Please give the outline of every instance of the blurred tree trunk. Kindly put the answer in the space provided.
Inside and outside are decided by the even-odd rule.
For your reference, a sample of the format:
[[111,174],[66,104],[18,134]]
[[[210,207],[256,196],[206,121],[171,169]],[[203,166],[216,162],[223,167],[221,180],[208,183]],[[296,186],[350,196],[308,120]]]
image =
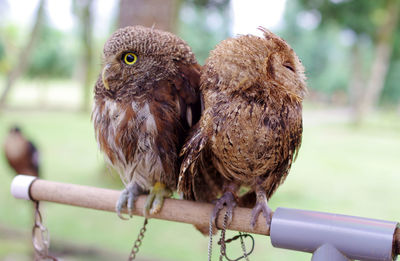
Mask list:
[[119,28],[131,25],[141,25],[149,27],[153,27],[164,30],[172,32],[176,32],[177,24],[177,19],[181,0],[120,0],[119,19]]
[[92,80],[93,78],[93,50],[92,52],[93,44],[93,19],[91,10],[92,8],[93,0],[74,0],[74,6],[75,12],[78,16],[80,21],[81,26],[81,45],[82,43],[81,54],[82,59],[81,61],[82,71],[81,73],[83,98],[81,107],[81,111],[86,112],[90,111],[90,102],[91,92],[93,84]]
[[26,69],[29,64],[31,55],[30,54],[36,42],[41,28],[43,24],[44,15],[45,13],[44,9],[46,0],[41,0],[37,8],[35,21],[29,36],[28,41],[24,47],[22,48],[17,61],[15,65],[8,74],[6,81],[5,87],[1,95],[0,100],[0,108],[4,106],[7,96],[10,90],[17,79],[24,73]]
[[361,93],[360,100],[356,104],[354,119],[355,119],[355,123],[361,123],[365,117],[366,114],[371,111],[378,101],[384,85],[390,62],[390,59],[393,48],[393,36],[395,32],[398,19],[399,5],[398,0],[389,0],[387,6],[385,20],[381,25],[377,31],[377,37],[374,58],[371,68],[370,76],[365,88]]
[[364,88],[365,82],[365,80],[363,76],[362,67],[363,61],[360,48],[361,43],[362,42],[358,39],[354,44],[352,48],[351,55],[351,63],[352,69],[350,78],[349,89],[350,103],[353,109],[357,108],[360,101],[360,97],[362,96],[362,92]]

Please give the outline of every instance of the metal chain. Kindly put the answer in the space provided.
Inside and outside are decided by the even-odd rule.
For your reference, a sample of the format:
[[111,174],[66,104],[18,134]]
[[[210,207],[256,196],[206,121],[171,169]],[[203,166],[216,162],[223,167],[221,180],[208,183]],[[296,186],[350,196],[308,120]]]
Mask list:
[[141,229],[140,230],[139,234],[133,246],[130,254],[128,258],[128,261],[131,261],[135,259],[136,257],[136,255],[139,251],[139,247],[141,246],[143,238],[144,238],[144,234],[146,231],[146,225],[148,224],[148,220],[149,219],[145,218],[144,223]]
[[39,209],[39,202],[37,201],[33,201],[35,210],[34,219],[34,225],[32,231],[32,241],[35,254],[34,260],[36,261],[43,260],[52,260],[57,261],[58,259],[57,258],[50,255],[49,256],[50,237],[47,229],[43,224],[42,217],[41,213]]
[[227,209],[225,213],[223,223],[223,227],[221,231],[221,235],[220,239],[218,243],[219,244],[221,245],[220,251],[220,255],[219,260],[222,261],[224,256],[225,258],[226,256],[226,245],[225,236],[227,223],[228,219],[228,215],[233,213]]
[[239,236],[241,245],[243,252],[243,257],[244,257],[246,261],[249,261],[248,255],[247,253],[245,244],[243,238],[243,233],[241,232],[239,232]]
[[[254,239],[252,235],[245,233],[239,232],[239,235],[237,235],[229,239],[225,240],[226,230],[228,218],[232,213],[232,211],[227,210],[224,216],[223,227],[221,231],[221,236],[219,241],[218,244],[221,245],[220,252],[220,256],[219,260],[222,261],[224,256],[228,261],[236,261],[240,260],[244,258],[246,261],[250,261],[249,260],[248,256],[253,252],[254,248]],[[241,247],[243,251],[243,255],[238,258],[233,260],[228,257],[226,253],[226,244],[236,240],[239,238],[240,239]],[[245,237],[249,237],[252,241],[252,246],[250,251],[248,252],[246,251],[246,247],[243,238]],[[209,248],[209,261],[211,261],[211,257],[210,250]],[[212,223],[210,223],[210,234],[212,230]],[[212,240],[210,236],[210,241],[212,244]]]
[[[225,258],[230,261],[236,261],[240,260],[244,258],[247,260],[249,260],[248,256],[253,252],[254,248],[255,241],[252,235],[245,233],[239,232],[239,235],[237,235],[229,239],[225,240],[225,244],[227,244],[236,240],[239,239],[241,240],[241,244],[243,252],[243,254],[242,256],[238,258],[233,260],[226,256],[225,254]],[[246,249],[243,238],[245,238],[249,236],[252,241],[252,246],[250,251],[246,253]]]
[[212,245],[213,239],[212,241],[213,235],[213,220],[212,216],[210,216],[209,225],[209,234],[208,251],[208,261],[211,261],[212,251]]

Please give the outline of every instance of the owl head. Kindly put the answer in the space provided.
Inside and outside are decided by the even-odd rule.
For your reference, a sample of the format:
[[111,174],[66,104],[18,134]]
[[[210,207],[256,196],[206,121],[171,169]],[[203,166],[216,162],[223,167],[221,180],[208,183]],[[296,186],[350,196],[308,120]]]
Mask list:
[[177,73],[177,63],[196,63],[196,59],[189,46],[182,40],[173,34],[156,29],[139,26],[129,26],[119,29],[113,33],[104,45],[103,54],[103,67],[95,88],[95,93],[116,96],[120,96],[129,93],[133,93],[151,88],[153,83]]
[[264,33],[264,37],[260,37],[252,35],[244,35],[222,41],[210,54],[203,69],[206,73],[202,73],[202,89],[206,92],[208,87],[217,86],[220,90],[230,93],[245,92],[252,96],[264,95],[260,89],[267,87],[272,88],[278,87],[290,92],[302,99],[306,91],[306,86],[304,72],[304,68],[299,59],[293,50],[284,40],[263,28],[258,28]]
[[287,90],[292,92],[302,99],[305,95],[307,91],[306,82],[306,78],[304,73],[305,69],[300,60],[292,48],[283,39],[264,28],[260,27],[259,29],[263,31],[266,45],[269,51],[269,53],[264,65],[269,78],[273,80]]

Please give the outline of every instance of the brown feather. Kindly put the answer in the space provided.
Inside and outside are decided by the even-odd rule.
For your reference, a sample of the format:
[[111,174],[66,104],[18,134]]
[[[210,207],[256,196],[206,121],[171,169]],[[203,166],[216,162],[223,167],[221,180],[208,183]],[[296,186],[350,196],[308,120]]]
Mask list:
[[256,199],[255,191],[261,186],[267,198],[270,198],[277,188],[285,179],[301,144],[302,130],[302,101],[306,92],[304,69],[295,53],[285,41],[263,28],[264,37],[260,37],[248,35],[223,41],[212,51],[202,70],[200,83],[205,109],[201,118],[181,152],[184,159],[181,167],[178,188],[188,198],[193,197],[197,200],[202,199],[198,192],[207,193],[203,187],[210,187],[211,182],[207,181],[212,173],[213,186],[214,196],[218,194],[232,182],[244,186],[250,187],[250,191],[239,201],[239,205],[248,206],[255,203]]
[[[192,121],[188,123],[187,110],[197,115],[191,115],[190,121],[200,118],[199,80],[200,74],[200,68],[189,46],[182,40],[170,33],[154,29],[136,26],[119,29],[109,38],[104,47],[104,69],[95,86],[95,101],[92,116],[97,140],[100,150],[104,152],[106,160],[117,169],[125,185],[136,183],[145,190],[149,190],[156,182],[163,182],[170,190],[175,190],[178,176],[179,160],[178,155]],[[133,52],[137,57],[137,62],[132,65],[124,64],[123,55],[128,52]],[[102,79],[102,75],[107,82],[107,89]]]
[[19,128],[15,127],[10,130],[8,135],[5,140],[4,145],[4,150],[6,158],[9,164],[14,170],[18,174],[30,175],[38,177],[39,175],[39,165],[38,152],[35,146],[27,139],[23,136]]

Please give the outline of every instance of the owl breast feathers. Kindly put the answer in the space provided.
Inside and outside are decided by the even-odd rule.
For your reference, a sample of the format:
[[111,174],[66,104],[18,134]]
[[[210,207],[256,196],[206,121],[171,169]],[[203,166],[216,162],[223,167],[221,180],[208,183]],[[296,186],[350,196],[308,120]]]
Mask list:
[[[209,194],[205,194],[208,184],[220,189],[216,194],[228,192],[235,196],[227,198],[238,200],[238,192],[241,185],[248,186],[259,206],[253,216],[254,220],[262,208],[267,209],[262,213],[268,212],[266,201],[287,176],[293,160],[301,144],[302,130],[302,101],[306,91],[304,69],[295,53],[285,41],[263,28],[264,37],[260,37],[248,35],[223,41],[212,51],[202,70],[200,86],[204,99],[205,109],[199,123],[194,129],[182,152],[184,159],[181,168],[179,188],[187,198],[210,201]],[[210,162],[215,171],[204,168]]]
[[[104,57],[103,68],[95,87],[95,101],[92,115],[97,141],[100,149],[104,154],[106,159],[119,173],[127,189],[127,194],[134,198],[128,199],[128,203],[135,200],[137,195],[151,190],[158,181],[170,190],[175,190],[176,186],[179,166],[178,155],[188,129],[199,118],[200,112],[199,92],[198,88],[200,68],[189,46],[182,40],[170,33],[154,29],[136,26],[119,29],[109,38],[104,47]],[[127,199],[123,198],[121,203],[126,204]]]

